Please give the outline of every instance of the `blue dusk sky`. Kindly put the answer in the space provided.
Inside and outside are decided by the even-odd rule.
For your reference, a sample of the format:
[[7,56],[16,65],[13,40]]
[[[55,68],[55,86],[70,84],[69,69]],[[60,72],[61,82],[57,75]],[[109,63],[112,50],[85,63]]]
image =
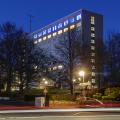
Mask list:
[[34,31],[60,18],[65,16],[82,8],[95,12],[97,12],[104,15],[104,35],[105,39],[107,35],[110,31],[115,31],[119,32],[120,30],[120,0],[0,0],[0,24],[1,24],[8,21],[15,23],[18,27],[23,27],[23,29],[27,32],[29,32],[29,14],[34,16],[32,20],[32,31]]

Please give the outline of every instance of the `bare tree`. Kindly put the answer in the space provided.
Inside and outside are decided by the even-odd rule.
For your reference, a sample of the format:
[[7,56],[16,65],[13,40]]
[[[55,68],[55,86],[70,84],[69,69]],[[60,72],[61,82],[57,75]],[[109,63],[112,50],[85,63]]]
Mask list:
[[80,42],[80,38],[76,35],[76,31],[74,30],[69,30],[66,34],[65,32],[63,39],[59,40],[59,42],[57,46],[56,44],[56,48],[58,52],[63,59],[62,60],[64,66],[65,66],[68,77],[68,81],[70,86],[71,94],[73,94],[73,73],[75,61],[76,61],[78,57],[80,57],[81,50],[82,50]]

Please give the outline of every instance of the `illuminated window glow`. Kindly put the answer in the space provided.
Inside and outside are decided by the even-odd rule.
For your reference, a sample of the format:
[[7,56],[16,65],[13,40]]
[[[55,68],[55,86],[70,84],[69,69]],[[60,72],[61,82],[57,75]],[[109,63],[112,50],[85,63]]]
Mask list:
[[61,28],[62,28],[62,23],[59,23],[58,25],[58,29]]
[[75,21],[74,17],[73,19],[72,17],[70,20],[71,23],[74,23]]
[[41,37],[42,36],[42,32],[40,32],[39,34],[38,32],[38,37]]
[[79,15],[77,15],[76,19],[79,20],[81,19],[81,14]]
[[91,46],[91,50],[95,50],[95,46]]
[[91,43],[94,44],[95,42],[95,40],[91,39]]
[[53,26],[52,29],[53,31],[57,30],[57,26]]
[[34,44],[37,44],[38,43],[37,39],[35,42],[34,40]]
[[82,26],[81,25],[81,22],[80,22],[75,25],[78,27]]
[[91,33],[91,37],[95,37],[95,33]]
[[44,38],[43,36],[43,40],[46,40],[46,35]]
[[91,75],[94,76],[95,76],[95,72],[92,72]]
[[68,20],[67,20],[65,21],[64,22],[64,26],[68,25]]
[[64,28],[64,32],[67,32],[68,30],[68,28]]
[[59,29],[58,34],[62,34],[62,30],[60,30]]
[[40,38],[39,37],[38,42],[41,42],[42,40],[42,38]]
[[91,27],[91,31],[95,31],[95,27]]
[[75,27],[75,25],[71,25],[70,28],[70,29],[74,29]]
[[51,35],[48,35],[48,38],[51,38]]
[[91,82],[94,83],[95,83],[95,79],[91,79]]
[[95,54],[96,53],[91,53],[91,57],[92,55],[94,58]]
[[46,30],[44,30],[43,33],[44,36],[46,34]]
[[95,70],[96,67],[94,66],[92,66],[92,70]]
[[94,26],[95,22],[95,17],[93,16],[91,16],[91,24],[93,24]]
[[51,32],[51,28],[49,28],[48,31],[49,34]]
[[54,34],[53,32],[53,36],[56,36],[57,35],[56,31]]
[[36,38],[37,40],[37,34],[36,34],[33,36],[35,40]]
[[95,59],[91,59],[91,62],[94,63],[95,63]]

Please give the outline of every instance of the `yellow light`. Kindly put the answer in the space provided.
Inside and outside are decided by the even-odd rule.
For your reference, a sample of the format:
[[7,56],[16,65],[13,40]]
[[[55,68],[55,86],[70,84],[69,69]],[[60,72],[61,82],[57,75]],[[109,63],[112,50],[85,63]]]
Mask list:
[[68,28],[66,28],[65,27],[64,32],[67,32],[68,30]]
[[75,25],[78,27],[82,26],[81,25],[81,22],[80,22]]
[[77,81],[75,80],[77,79],[73,79],[73,82]]
[[48,35],[48,39],[51,38],[51,35]]
[[53,70],[56,70],[57,69],[56,65],[54,68],[53,66]]
[[53,36],[56,36],[57,35],[56,31],[54,34],[53,32]]
[[46,40],[46,35],[44,38],[43,36],[43,40]]
[[42,40],[42,38],[40,38],[39,37],[38,42],[41,42]]
[[60,65],[59,64],[58,69],[62,69],[63,67],[64,66]]
[[60,30],[59,29],[58,34],[62,34],[62,30]]
[[75,27],[75,25],[71,25],[70,28],[70,29],[74,29]]
[[38,43],[37,39],[35,42],[34,40],[34,44],[37,44]]
[[48,81],[43,82],[45,83],[46,86],[48,83]]
[[84,71],[80,71],[79,74],[80,76],[84,76],[85,74],[85,72]]

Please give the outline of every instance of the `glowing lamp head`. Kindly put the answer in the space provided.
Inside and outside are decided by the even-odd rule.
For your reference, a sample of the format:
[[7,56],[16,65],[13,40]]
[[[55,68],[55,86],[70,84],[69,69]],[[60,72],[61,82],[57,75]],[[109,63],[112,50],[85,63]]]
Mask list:
[[84,76],[85,74],[85,72],[84,71],[80,71],[79,74],[80,76]]

